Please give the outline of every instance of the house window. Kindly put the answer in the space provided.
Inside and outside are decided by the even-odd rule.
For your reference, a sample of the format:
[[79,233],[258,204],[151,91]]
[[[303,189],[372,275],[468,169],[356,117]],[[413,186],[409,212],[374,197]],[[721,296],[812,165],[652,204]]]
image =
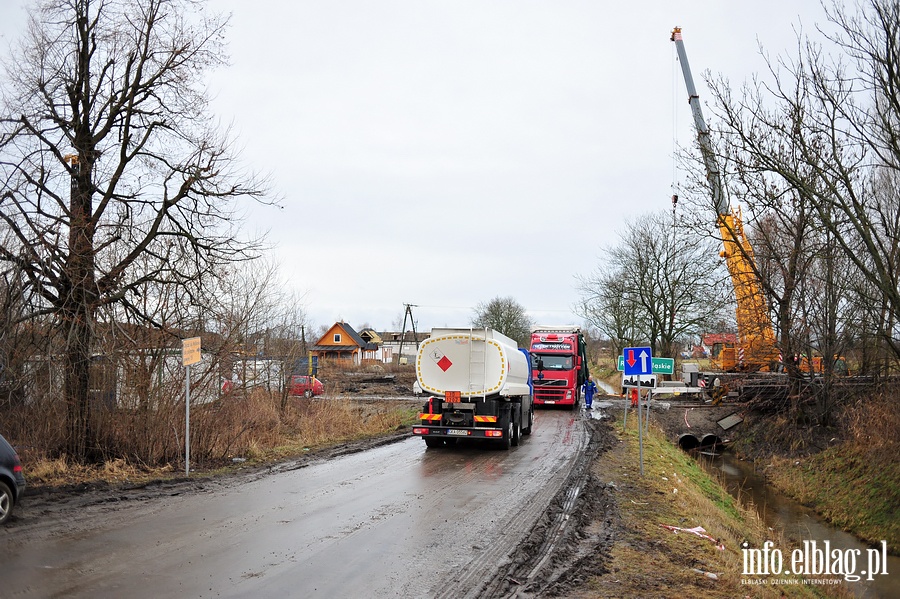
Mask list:
[[341,334],[339,333],[335,333],[333,336],[333,343],[338,344],[342,343],[341,342]]

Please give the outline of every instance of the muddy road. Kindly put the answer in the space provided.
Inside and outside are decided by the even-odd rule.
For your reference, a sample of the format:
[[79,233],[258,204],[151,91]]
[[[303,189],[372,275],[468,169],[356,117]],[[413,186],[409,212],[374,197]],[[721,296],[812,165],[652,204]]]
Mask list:
[[74,597],[452,597],[529,596],[570,576],[573,548],[566,539],[581,539],[575,515],[585,495],[590,459],[604,446],[602,426],[578,411],[538,411],[533,434],[509,451],[473,447],[426,449],[421,439],[401,435],[394,442],[343,448],[332,455],[286,462],[270,468],[217,478],[26,499],[9,525],[0,530],[0,555],[4,564],[3,597]]

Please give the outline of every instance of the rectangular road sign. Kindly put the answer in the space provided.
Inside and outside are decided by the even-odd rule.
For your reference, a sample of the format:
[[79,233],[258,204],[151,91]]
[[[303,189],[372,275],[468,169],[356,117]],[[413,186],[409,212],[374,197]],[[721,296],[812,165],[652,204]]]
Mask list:
[[652,351],[651,347],[633,347],[623,349],[624,361],[623,373],[627,376],[635,375],[640,376],[652,374]]
[[[658,374],[674,374],[674,359],[670,358],[652,357],[652,372]],[[624,370],[624,355],[619,355],[617,362],[617,370],[622,371]]]
[[183,366],[188,366],[200,362],[201,358],[201,337],[196,337],[194,338],[184,339],[182,343],[182,358]]
[[[640,377],[640,389],[652,389],[657,387],[657,375],[644,375]],[[622,387],[633,388],[638,386],[637,376],[623,375]]]

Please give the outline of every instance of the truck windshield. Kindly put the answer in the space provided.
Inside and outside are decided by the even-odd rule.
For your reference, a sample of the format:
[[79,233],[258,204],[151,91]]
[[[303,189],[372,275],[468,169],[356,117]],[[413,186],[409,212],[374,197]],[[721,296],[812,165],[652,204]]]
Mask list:
[[535,371],[539,369],[539,361],[542,361],[543,370],[571,370],[573,367],[573,356],[543,355],[532,354],[532,367]]

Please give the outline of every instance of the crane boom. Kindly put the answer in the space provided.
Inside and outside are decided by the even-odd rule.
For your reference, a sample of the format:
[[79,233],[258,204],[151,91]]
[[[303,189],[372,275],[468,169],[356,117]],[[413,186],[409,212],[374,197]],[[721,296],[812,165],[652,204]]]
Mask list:
[[713,198],[713,204],[717,214],[717,224],[723,239],[724,248],[721,254],[725,259],[734,286],[737,306],[736,313],[738,329],[738,355],[723,355],[719,364],[723,369],[770,370],[779,359],[776,338],[768,314],[768,309],[754,265],[754,256],[751,244],[744,234],[740,213],[730,209],[726,201],[717,162],[711,145],[709,130],[704,119],[685,50],[680,27],[674,27],[670,38],[675,44],[684,77],[702,156]]
[[722,188],[720,175],[710,141],[709,130],[702,113],[698,94],[696,90],[685,50],[680,27],[674,27],[671,38],[675,43],[678,56],[681,66],[689,98],[689,104],[691,108],[702,156],[707,174],[707,178],[712,190],[714,205],[718,214],[723,215],[730,213]]

